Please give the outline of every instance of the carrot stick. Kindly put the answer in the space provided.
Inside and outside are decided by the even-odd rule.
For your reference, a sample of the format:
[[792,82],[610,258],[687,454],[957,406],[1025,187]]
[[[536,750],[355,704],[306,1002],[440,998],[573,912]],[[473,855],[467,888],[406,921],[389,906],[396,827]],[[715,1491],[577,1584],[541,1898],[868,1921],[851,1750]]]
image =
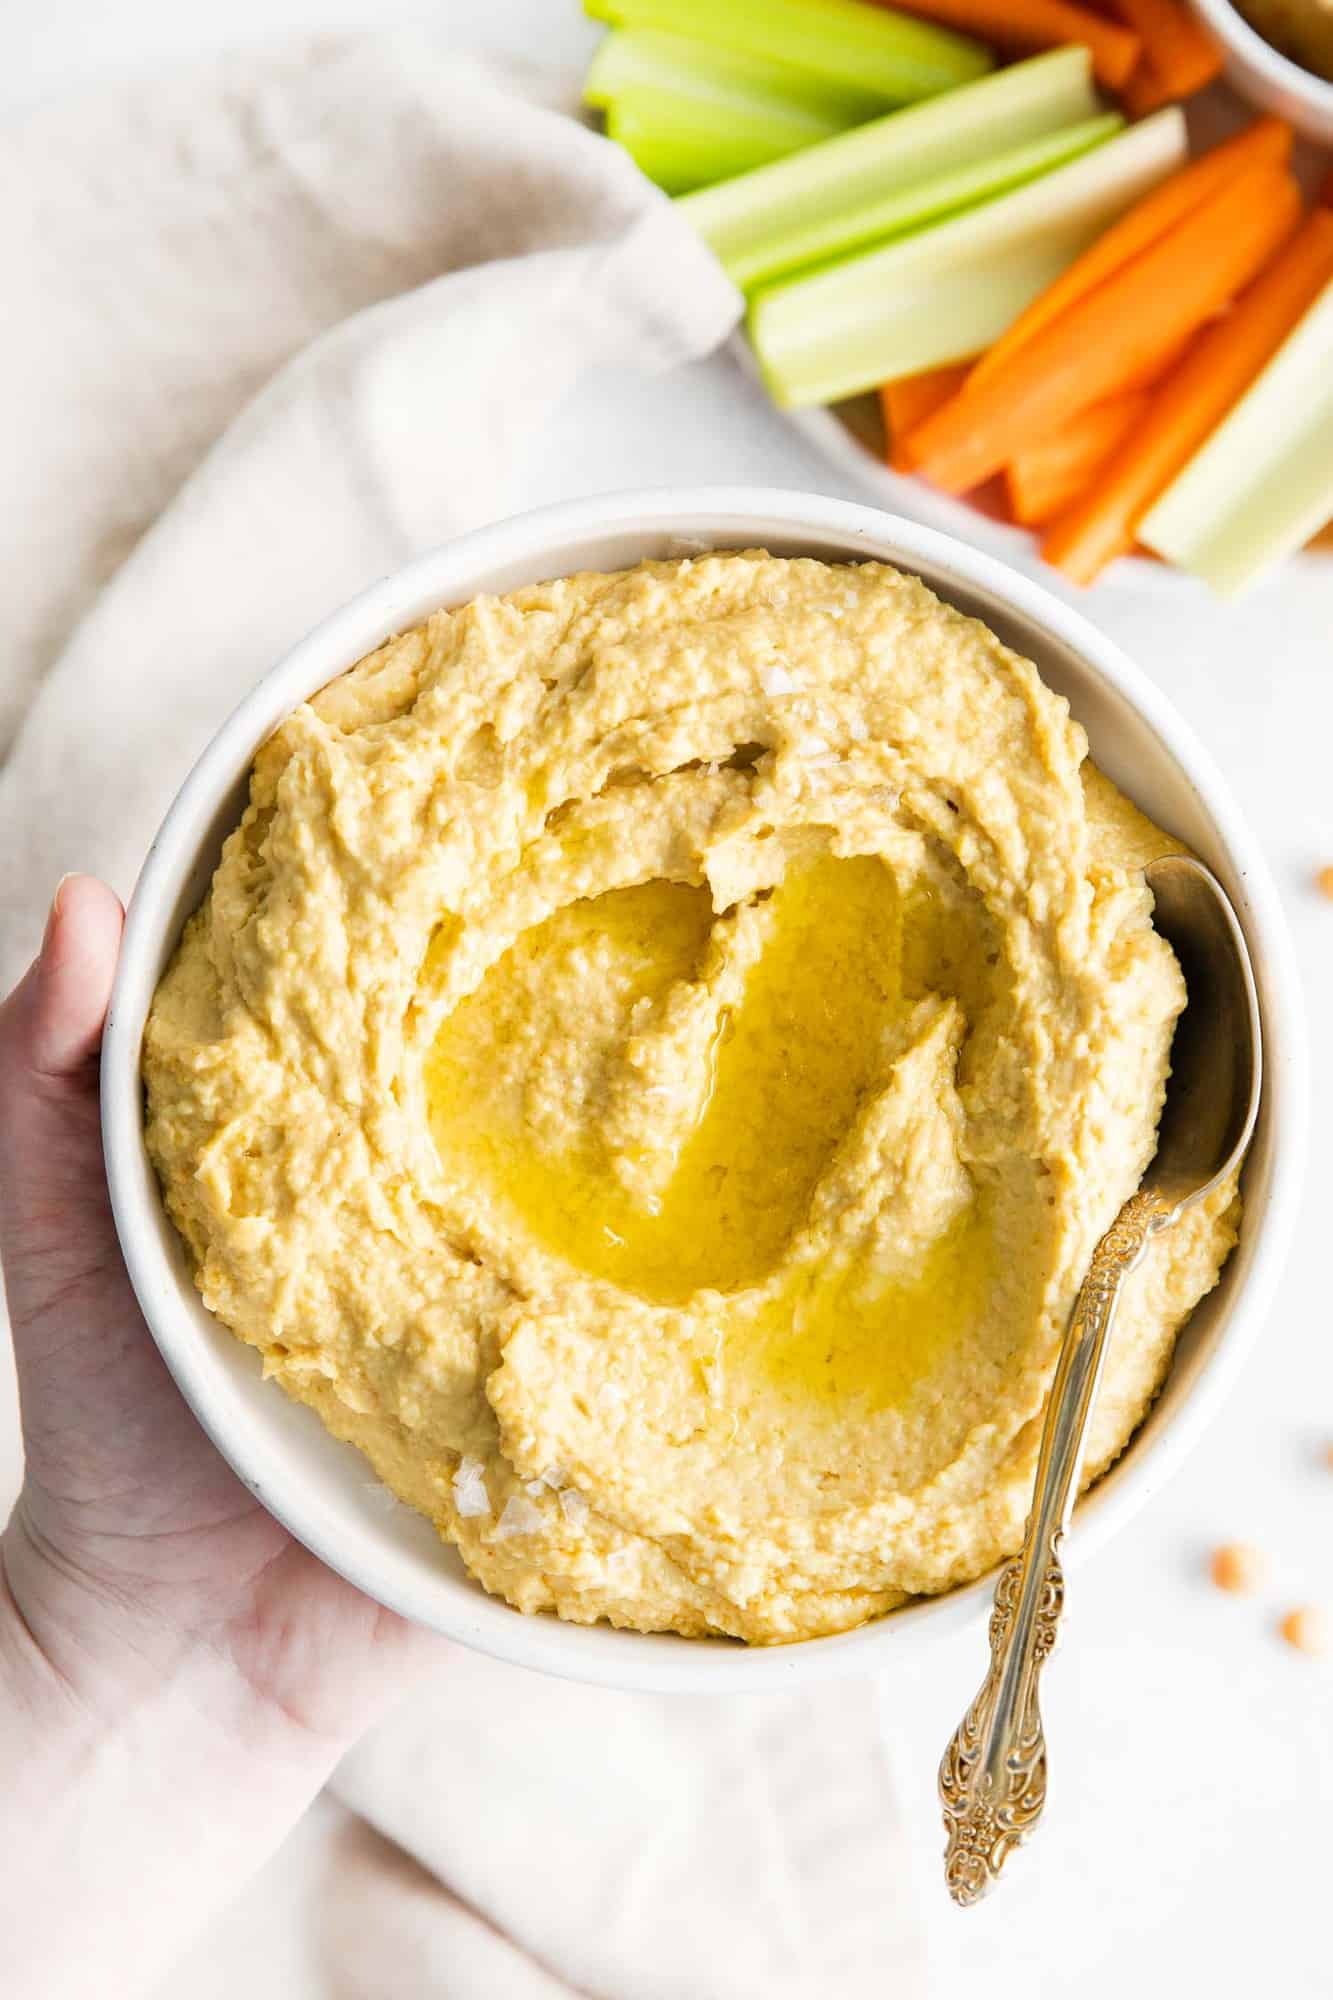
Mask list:
[[1288,124],[1274,117],[1264,117],[1167,179],[1124,215],[1027,308],[976,364],[970,386],[978,386],[1042,328],[1069,308],[1240,173],[1261,164],[1284,165],[1290,155],[1293,134]]
[[1001,475],[989,483],[979,491],[969,496],[969,504],[973,509],[993,518],[1011,522],[1015,519],[1011,510],[1007,480]]
[[1121,107],[1133,119],[1140,119],[1176,100],[1177,94],[1160,76],[1145,56],[1118,94]]
[[965,362],[939,366],[881,385],[880,396],[890,465],[894,463],[894,450],[898,441],[955,394],[968,374],[971,363]]
[[1115,90],[1125,83],[1142,53],[1138,36],[1071,0],[886,0],[892,7],[967,32],[1001,47],[1037,50],[1070,43],[1080,43],[1090,48],[1095,76],[1107,87]]
[[971,378],[962,391],[910,434],[903,445],[912,467],[951,493],[968,490],[1012,460],[1028,441],[1055,430],[1082,409],[1150,375],[1154,363],[1164,364],[1178,343],[1216,313],[1253,278],[1297,226],[1301,199],[1294,179],[1284,170],[1264,167],[1238,177],[1023,346],[979,387]]
[[1094,488],[1052,522],[1041,552],[1075,582],[1090,582],[1105,564],[1131,547],[1137,523],[1232,407],[1333,276],[1333,210],[1314,210],[1294,237],[1248,289],[1228,315],[1204,332],[1152,398],[1147,414],[1099,474]]
[[1322,185],[1317,199],[1322,206],[1333,208],[1333,171]]
[[1025,447],[1006,469],[1006,484],[1012,518],[1025,526],[1042,526],[1087,491],[1100,469],[1150,404],[1147,392],[1139,391],[1120,394],[1088,408],[1051,436]]
[[1144,51],[1139,65],[1128,82],[1132,94],[1142,78],[1151,90],[1150,100],[1134,103],[1131,93],[1126,95],[1126,106],[1137,115],[1158,105],[1193,95],[1221,74],[1222,58],[1217,48],[1179,0],[1113,0],[1112,12],[1132,32],[1139,36]]

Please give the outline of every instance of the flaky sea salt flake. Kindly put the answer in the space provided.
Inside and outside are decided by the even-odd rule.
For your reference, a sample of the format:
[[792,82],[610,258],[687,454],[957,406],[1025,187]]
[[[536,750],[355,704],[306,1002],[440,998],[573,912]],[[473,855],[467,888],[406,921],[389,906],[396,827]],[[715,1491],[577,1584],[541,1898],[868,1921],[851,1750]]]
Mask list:
[[506,1539],[519,1537],[538,1532],[544,1524],[541,1512],[531,1501],[520,1494],[513,1494],[506,1502],[494,1532],[494,1539]]
[[453,1477],[452,1488],[455,1505],[461,1518],[477,1518],[489,1516],[492,1510],[485,1482],[484,1467],[479,1459],[463,1457]]

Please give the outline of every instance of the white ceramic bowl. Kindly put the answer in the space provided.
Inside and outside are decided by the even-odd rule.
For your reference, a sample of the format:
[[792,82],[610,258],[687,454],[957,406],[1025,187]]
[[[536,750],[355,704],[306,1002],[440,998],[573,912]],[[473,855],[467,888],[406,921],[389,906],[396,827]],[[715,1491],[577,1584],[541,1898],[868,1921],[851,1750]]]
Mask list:
[[1227,79],[1239,94],[1261,108],[1286,118],[1296,129],[1321,145],[1333,146],[1333,84],[1277,51],[1244,17],[1229,0],[1191,0],[1195,11],[1224,52]]
[[1254,955],[1266,1038],[1267,1076],[1263,1109],[1246,1173],[1247,1212],[1238,1251],[1182,1336],[1164,1393],[1127,1452],[1079,1509],[1074,1552],[1085,1552],[1129,1518],[1189,1450],[1260,1329],[1283,1255],[1301,1176],[1307,1089],[1303,1032],[1289,947],[1271,879],[1218,771],[1152,683],[1077,613],[993,560],[931,530],[859,505],[759,488],[615,494],[543,509],[467,536],[377,584],[328,619],[270,672],[227,722],[187,779],[152,846],[130,908],[103,1054],[104,1135],[113,1206],[125,1256],[144,1313],[175,1379],[205,1429],[251,1490],[314,1552],[383,1603],[482,1652],[570,1678],[636,1689],[738,1691],[889,1667],[928,1637],[978,1618],[990,1596],[987,1581],[909,1606],[848,1634],[769,1649],[564,1624],[550,1616],[526,1617],[481,1591],[423,1518],[387,1501],[358,1452],[330,1438],[312,1413],[260,1379],[258,1359],[203,1309],[162,1206],[143,1142],[139,1044],[151,997],[185,920],[204,895],[225,836],[241,815],[253,753],[288,711],[389,637],[441,606],[586,569],[610,569],[712,546],[891,561],[919,574],[943,597],[984,618],[1068,697],[1104,769],[1152,816],[1192,845],[1217,871],[1233,895]]

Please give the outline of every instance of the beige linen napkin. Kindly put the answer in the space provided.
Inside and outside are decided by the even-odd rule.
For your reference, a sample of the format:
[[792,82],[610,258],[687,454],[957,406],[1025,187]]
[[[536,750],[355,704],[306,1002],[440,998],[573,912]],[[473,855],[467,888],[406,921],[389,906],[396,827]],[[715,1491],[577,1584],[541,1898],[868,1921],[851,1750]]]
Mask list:
[[[0,136],[0,231],[7,257],[0,386],[9,475],[0,490],[0,756],[0,970],[7,985],[35,946],[49,889],[64,868],[96,867],[127,893],[153,828],[195,754],[242,693],[315,619],[412,552],[522,504],[525,452],[561,399],[604,369],[665,371],[711,351],[734,326],[739,302],[715,265],[622,155],[556,111],[558,87],[477,67],[425,42],[323,40],[234,58],[207,71],[46,112]],[[727,1701],[646,1699],[564,1686],[453,1652],[434,1681],[360,1747],[286,1847],[164,1989],[161,1999],[542,2000],[571,1993],[637,2000],[908,1994],[921,1990],[917,1935],[872,1688]],[[0,1452],[0,1501],[17,1472]]]

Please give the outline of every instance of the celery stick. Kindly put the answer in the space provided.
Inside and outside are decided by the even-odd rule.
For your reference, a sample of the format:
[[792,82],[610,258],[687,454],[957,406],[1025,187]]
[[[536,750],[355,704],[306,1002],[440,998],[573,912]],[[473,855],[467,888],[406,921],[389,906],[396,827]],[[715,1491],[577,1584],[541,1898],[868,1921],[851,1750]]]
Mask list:
[[664,138],[687,138],[728,150],[739,134],[762,145],[772,144],[775,154],[782,145],[789,152],[794,145],[808,146],[832,135],[836,129],[827,118],[793,102],[750,100],[748,104],[737,102],[727,106],[723,118],[716,103],[690,95],[641,86],[620,92],[610,110],[629,112],[644,129],[660,132]]
[[840,130],[883,113],[883,99],[877,95],[807,75],[786,62],[646,30],[620,30],[609,33],[600,44],[584,80],[583,101],[594,108],[607,109],[622,95],[643,90],[659,90],[715,103],[724,110],[732,105],[799,105],[825,121],[829,130]]
[[831,402],[926,368],[968,359],[994,341],[1036,295],[1054,281],[1090,239],[1082,235],[1053,235],[1043,240],[955,267],[914,274],[916,282],[906,281],[894,300],[891,327],[880,329],[873,344],[855,318],[847,321],[841,333],[830,327],[816,356],[801,355],[795,364],[773,359],[763,347],[752,315],[750,334],[774,400],[788,408]]
[[838,233],[846,219],[877,201],[1094,116],[1099,108],[1087,49],[1071,45],[1022,62],[945,96],[887,116],[811,148],[798,159],[767,167],[684,199],[680,209],[711,246],[735,282],[747,289],[842,246]]
[[824,270],[852,253],[903,236],[1039,178],[1107,141],[1124,128],[1125,119],[1117,113],[1105,113],[919,184],[915,183],[826,225],[815,225],[801,235],[787,238],[797,268],[791,275],[811,276],[815,265]]
[[700,160],[698,146],[675,144],[642,127],[631,113],[618,112],[613,108],[606,113],[606,134],[626,151],[645,176],[671,195],[679,195],[709,184],[713,160]]
[[1118,215],[1186,158],[1185,119],[1171,106],[1041,179],[913,235],[767,289],[752,302],[749,333],[776,400],[790,407],[832,401],[906,374],[967,356],[991,344],[1023,307]]
[[1101,144],[1125,128],[1125,119],[1117,113],[1106,113],[993,156],[890,195],[849,214],[841,223],[813,226],[801,235],[788,238],[794,266],[828,265],[836,256],[905,234],[1036,179]]
[[629,152],[643,172],[674,195],[743,173],[807,147],[829,130],[809,113],[792,110],[743,113],[734,108],[720,121],[713,107],[658,91],[637,90],[618,97],[605,114],[607,134]]
[[793,65],[799,71],[874,94],[886,103],[905,103],[957,87],[991,68],[993,55],[977,41],[859,0],[585,0],[585,12],[617,26],[660,30]]
[[1270,564],[1302,546],[1333,514],[1333,283],[1329,284],[1241,399],[1139,524],[1138,539],[1176,564],[1203,578],[1219,595],[1233,597]]

